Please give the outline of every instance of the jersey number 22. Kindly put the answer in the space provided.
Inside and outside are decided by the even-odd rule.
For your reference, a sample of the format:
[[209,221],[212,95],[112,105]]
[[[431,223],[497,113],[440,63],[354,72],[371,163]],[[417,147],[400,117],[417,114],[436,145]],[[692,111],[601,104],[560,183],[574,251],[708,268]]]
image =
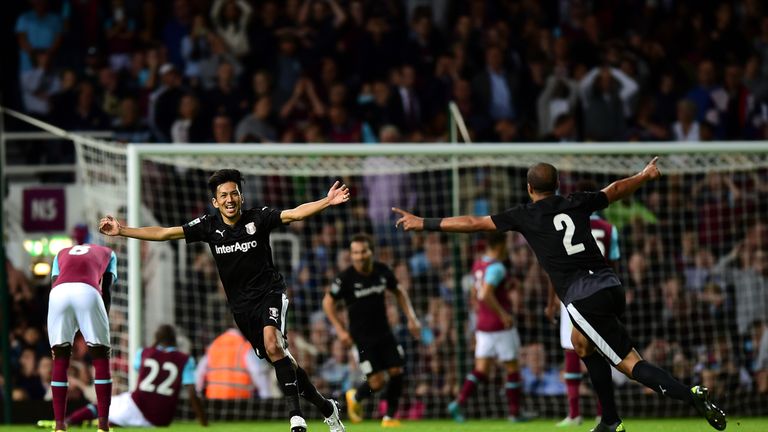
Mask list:
[[553,220],[555,228],[558,231],[566,230],[563,239],[563,244],[568,255],[572,255],[584,251],[585,247],[583,243],[572,244],[575,226],[571,217],[563,212],[555,216]]
[[[161,367],[159,362],[152,358],[146,358],[143,363],[143,366],[148,367],[150,370],[146,377],[139,383],[139,390],[152,393],[155,392],[164,396],[170,396],[173,394],[173,390],[172,386],[178,375],[178,368],[173,362],[163,362]],[[154,381],[155,381],[161,368],[168,372],[168,376],[159,385],[155,385]]]

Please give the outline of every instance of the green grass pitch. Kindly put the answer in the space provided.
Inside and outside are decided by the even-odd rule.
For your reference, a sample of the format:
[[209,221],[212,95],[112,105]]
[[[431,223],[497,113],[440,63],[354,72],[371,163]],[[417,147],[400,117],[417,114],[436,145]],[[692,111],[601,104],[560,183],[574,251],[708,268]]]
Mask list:
[[[555,419],[544,419],[521,424],[513,424],[499,420],[475,420],[460,424],[445,420],[404,421],[402,427],[395,429],[382,429],[379,422],[369,421],[358,424],[345,423],[348,432],[467,432],[558,432],[588,432],[593,425],[585,423],[579,427],[559,428],[554,427]],[[115,430],[136,431],[140,430],[176,432],[289,432],[288,422],[262,421],[250,422],[213,422],[210,427],[204,428],[195,423],[176,422],[170,428],[145,429],[123,428]],[[630,418],[623,421],[628,432],[696,432],[715,431],[701,418],[680,419],[638,419]],[[726,431],[741,432],[768,432],[768,417],[744,417],[742,418],[730,418]],[[32,426],[15,425],[11,426],[0,426],[1,432],[23,432],[42,431]],[[327,432],[327,426],[319,421],[309,421],[308,432]],[[90,429],[75,427],[70,429],[71,432],[82,432]]]

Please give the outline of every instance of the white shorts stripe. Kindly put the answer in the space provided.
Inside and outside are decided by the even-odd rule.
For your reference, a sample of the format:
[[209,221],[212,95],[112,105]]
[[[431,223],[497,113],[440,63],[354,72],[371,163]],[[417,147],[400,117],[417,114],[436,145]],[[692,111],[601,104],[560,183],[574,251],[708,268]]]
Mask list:
[[289,300],[286,294],[282,294],[282,300],[281,321],[281,326],[280,330],[283,335],[285,335],[286,318],[287,310],[289,304]]
[[622,360],[613,350],[609,345],[572,304],[568,304],[567,309],[571,316],[589,339],[594,342],[597,347],[614,365],[618,365]]
[[573,326],[565,306],[562,302],[560,302],[561,306],[560,321],[560,340],[562,349],[575,350],[571,340],[571,335]]

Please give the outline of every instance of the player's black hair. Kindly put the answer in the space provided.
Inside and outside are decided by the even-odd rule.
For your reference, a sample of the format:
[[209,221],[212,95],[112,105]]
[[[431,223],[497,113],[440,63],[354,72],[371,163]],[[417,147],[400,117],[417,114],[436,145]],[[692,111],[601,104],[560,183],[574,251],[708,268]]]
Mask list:
[[553,165],[541,162],[530,167],[527,173],[527,181],[536,193],[554,193],[558,187],[558,171]]
[[242,192],[242,182],[243,180],[242,175],[238,169],[220,169],[212,174],[208,181],[208,187],[213,197],[215,197],[218,186],[228,182],[233,182],[237,184],[239,190]]
[[507,237],[506,232],[494,232],[496,231],[487,233],[485,238],[486,244],[487,249],[494,249],[500,246],[505,244]]
[[350,244],[354,242],[364,242],[368,244],[369,248],[370,248],[372,252],[374,249],[374,243],[373,238],[369,235],[364,233],[360,233],[353,236],[350,241]]
[[155,333],[155,345],[162,345],[168,347],[175,347],[177,343],[175,328],[171,325],[167,324],[161,324],[157,329]]

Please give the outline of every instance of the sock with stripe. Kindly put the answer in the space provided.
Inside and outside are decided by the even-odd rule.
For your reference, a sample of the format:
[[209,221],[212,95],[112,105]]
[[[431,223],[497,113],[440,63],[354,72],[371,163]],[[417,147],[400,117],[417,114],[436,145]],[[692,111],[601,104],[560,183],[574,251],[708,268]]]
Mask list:
[[56,430],[66,430],[65,421],[67,401],[68,381],[67,371],[68,371],[70,360],[70,356],[58,356],[53,359],[53,366],[51,382],[52,400],[54,415],[54,419],[56,423]]
[[97,410],[99,430],[109,430],[109,408],[111,403],[112,385],[111,375],[109,363],[109,357],[105,358],[93,358],[93,364],[95,371],[94,381],[97,398]]
[[581,361],[577,354],[574,350],[565,350],[565,373],[564,377],[567,390],[567,396],[569,408],[569,412],[568,417],[573,418],[580,416],[579,389],[582,378],[581,365]]
[[468,374],[464,382],[458,398],[457,399],[459,405],[463,405],[466,401],[474,392],[478,384],[487,380],[487,378],[484,373],[474,370],[469,374]]
[[324,417],[330,417],[333,413],[333,403],[322,395],[311,382],[305,370],[300,367],[296,367],[296,374],[298,382],[300,395],[319,409]]
[[505,386],[505,390],[508,406],[509,414],[515,417],[519,416],[520,408],[520,376],[519,372],[508,373],[507,376]]
[[289,411],[289,418],[295,416],[303,417],[300,405],[297,373],[293,363],[290,357],[288,356],[273,362],[277,380],[284,394]]
[[675,379],[665,370],[645,360],[640,360],[634,367],[632,371],[633,378],[647,387],[653,390],[658,394],[682,401],[692,403],[692,394],[687,387]]
[[586,366],[595,391],[602,405],[603,413],[601,423],[608,425],[614,424],[620,421],[618,414],[614,396],[614,391],[611,372],[611,367],[605,359],[595,350],[592,354],[582,359]]

